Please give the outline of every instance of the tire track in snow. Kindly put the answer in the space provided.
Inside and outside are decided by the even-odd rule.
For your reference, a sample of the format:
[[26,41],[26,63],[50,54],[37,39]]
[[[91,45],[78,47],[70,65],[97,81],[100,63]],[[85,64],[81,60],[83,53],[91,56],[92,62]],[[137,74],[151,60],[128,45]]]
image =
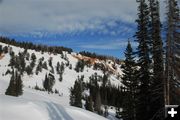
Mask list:
[[63,106],[55,104],[56,103],[52,103],[52,105],[58,112],[62,114],[63,118],[65,118],[67,120],[73,120],[71,117],[66,111]]
[[57,109],[58,108],[54,107],[53,103],[49,102],[50,103],[46,102],[44,103],[46,103],[48,112],[49,112],[50,120],[65,120],[62,115]]
[[50,120],[73,120],[70,115],[66,112],[63,106],[56,104],[52,102],[44,102],[46,103],[48,112],[49,112]]

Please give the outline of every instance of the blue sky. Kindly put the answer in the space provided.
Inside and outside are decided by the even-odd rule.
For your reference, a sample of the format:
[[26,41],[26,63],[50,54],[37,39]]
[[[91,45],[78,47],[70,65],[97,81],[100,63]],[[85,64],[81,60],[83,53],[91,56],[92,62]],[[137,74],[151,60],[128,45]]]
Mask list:
[[[101,54],[113,56],[120,58],[124,57],[123,53],[127,43],[128,37],[132,42],[133,48],[138,44],[134,42],[133,36],[136,29],[135,21],[137,12],[137,5],[135,0],[3,0],[0,4],[0,16],[2,16],[0,19],[0,34],[6,36],[13,38],[19,41],[30,41],[38,44],[57,45],[69,47],[76,51],[82,51],[84,50],[94,52]],[[159,0],[161,1],[161,16],[165,15],[164,14],[165,8],[163,0]],[[163,21],[164,17],[161,17]]]

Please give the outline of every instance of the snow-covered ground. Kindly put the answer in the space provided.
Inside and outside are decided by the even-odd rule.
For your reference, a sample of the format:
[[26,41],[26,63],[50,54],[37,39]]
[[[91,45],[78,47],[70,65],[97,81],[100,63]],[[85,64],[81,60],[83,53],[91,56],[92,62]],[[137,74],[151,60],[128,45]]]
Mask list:
[[[29,53],[35,53],[36,57],[37,57],[36,64],[37,65],[40,58],[44,57],[44,61],[48,62],[49,58],[51,57],[53,58],[52,63],[54,67],[55,71],[54,75],[55,77],[55,85],[53,86],[53,90],[57,89],[62,96],[60,96],[57,94],[48,94],[47,92],[39,91],[32,89],[36,85],[43,89],[43,81],[45,77],[45,74],[50,72],[50,68],[47,70],[43,69],[37,76],[35,73],[35,69],[33,70],[34,74],[29,76],[25,72],[22,78],[24,87],[23,88],[24,92],[22,96],[18,97],[12,97],[4,95],[5,92],[9,84],[10,79],[11,75],[5,75],[6,71],[11,68],[8,66],[10,59],[10,54],[5,54],[0,60],[0,120],[103,120],[107,119],[96,114],[82,109],[69,106],[69,90],[73,85],[78,76],[84,75],[84,81],[89,81],[89,77],[96,72],[99,75],[103,75],[103,72],[100,70],[95,70],[91,67],[85,67],[84,71],[77,73],[74,69],[76,64],[78,60],[71,55],[76,53],[69,54],[64,52],[69,60],[70,64],[72,64],[72,69],[69,69],[69,67],[65,67],[62,83],[58,79],[59,75],[56,72],[56,68],[57,62],[61,63],[62,62],[66,63],[67,61],[61,58],[60,54],[55,55],[47,53],[42,54],[41,52],[37,52],[33,50],[28,50]],[[110,80],[111,84],[119,86],[122,85],[120,80],[117,78],[116,74],[110,76]],[[11,46],[13,51],[17,54],[24,51],[24,49],[17,47]],[[115,112],[114,110],[111,110],[108,119],[113,120],[117,120],[114,116]],[[117,66],[117,73],[122,74],[121,70]],[[3,46],[7,46],[5,43],[0,43]],[[26,62],[27,66],[29,63],[27,60]]]
[[68,106],[67,107],[65,100],[67,99],[65,98],[61,98],[56,96],[43,94],[41,92],[37,93],[34,91],[29,90],[25,91],[25,93],[26,94],[21,97],[13,97],[0,94],[0,120],[105,120],[107,119],[96,114],[79,108]]

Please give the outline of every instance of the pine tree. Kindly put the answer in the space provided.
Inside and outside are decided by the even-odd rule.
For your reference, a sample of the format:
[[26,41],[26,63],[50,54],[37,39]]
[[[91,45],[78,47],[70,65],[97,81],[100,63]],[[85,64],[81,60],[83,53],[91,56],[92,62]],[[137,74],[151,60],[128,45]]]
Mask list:
[[48,61],[49,62],[49,66],[52,67],[52,57],[50,57]]
[[5,93],[7,95],[15,96],[19,96],[23,94],[23,85],[20,74],[16,71],[15,73],[13,68],[12,75],[12,76],[8,87]]
[[59,80],[61,83],[63,79],[63,75],[61,74],[59,74]]
[[93,113],[93,104],[92,97],[90,96],[86,98],[85,106],[86,110],[92,111]]
[[23,53],[19,53],[19,56],[17,56],[18,61],[16,62],[20,62],[16,64],[18,64],[20,73],[21,73],[22,75],[25,70],[26,64],[25,59],[25,55]]
[[2,45],[0,45],[0,56],[3,52]]
[[46,73],[45,78],[45,79],[43,83],[43,86],[46,91],[48,91],[49,81]]
[[76,63],[75,71],[78,72],[83,72],[84,68],[85,65],[84,60],[78,60],[77,65]]
[[[161,36],[161,25],[159,11],[159,1],[157,0],[149,0],[150,7],[150,11],[151,21],[150,20],[151,27],[151,31],[152,47],[152,51],[153,67],[152,65],[153,71],[153,77],[151,83],[151,115],[153,118],[158,117],[157,119],[163,119],[163,115],[164,116],[162,113],[164,112],[159,112],[163,110],[164,106],[164,69],[163,52],[163,46]],[[160,113],[162,114],[159,114]]]
[[47,63],[45,61],[42,66],[42,68],[43,68],[47,70],[48,70]]
[[151,43],[149,35],[149,14],[148,5],[147,5],[145,0],[137,0],[138,4],[139,2],[138,11],[138,18],[136,21],[138,26],[137,27],[137,31],[135,35],[137,43],[138,41],[138,44],[139,42],[137,51],[138,57],[138,66],[140,67],[138,71],[137,76],[140,82],[140,84],[138,94],[137,114],[137,119],[140,120],[147,120],[151,117],[150,114],[150,78],[151,80],[150,74],[151,76],[150,69],[150,62],[151,64],[150,57],[150,47]]
[[43,64],[42,63],[42,59],[39,59],[39,62],[36,68],[36,74],[37,76],[39,72],[42,72],[42,68]]
[[65,63],[61,62],[60,69],[60,73],[63,74],[65,67],[64,68],[64,64]]
[[101,102],[101,100],[100,91],[98,87],[98,91],[96,93],[96,97],[95,106],[95,110],[98,114],[102,115]]
[[16,91],[16,83],[15,78],[14,71],[13,69],[11,79],[9,84],[8,88],[7,88],[5,93],[6,95],[17,96]]
[[43,86],[46,91],[47,91],[49,92],[47,93],[52,92],[53,85],[55,84],[55,79],[53,75],[51,74],[47,75],[46,73],[45,78],[45,79],[43,83]]
[[60,69],[60,64],[61,63],[57,62],[56,70],[58,74]]
[[70,105],[82,108],[82,100],[81,102],[82,98],[82,81],[78,78],[75,82],[74,87],[71,87],[70,90]]
[[10,57],[10,62],[8,66],[12,66],[11,67],[15,66],[16,60],[15,62],[15,57],[14,52],[11,52],[10,55],[11,59]]
[[136,118],[136,110],[137,98],[137,94],[138,82],[136,77],[137,71],[137,67],[134,59],[135,59],[134,53],[132,48],[131,45],[130,41],[128,41],[128,44],[125,52],[125,56],[126,58],[123,66],[122,67],[123,75],[122,79],[122,83],[126,86],[126,95],[123,99],[123,119],[126,120],[135,120]]
[[33,70],[31,66],[29,64],[25,69],[28,75],[29,75],[33,74],[32,70]]
[[31,55],[31,59],[32,61],[36,61],[36,57],[35,53],[32,53]]
[[166,104],[180,104],[180,103],[177,86],[179,86],[180,74],[179,75],[180,71],[179,66],[180,66],[179,62],[180,60],[178,56],[180,54],[179,49],[179,40],[180,32],[179,34],[180,22],[180,15],[179,8],[177,0],[168,0],[168,4],[167,21],[167,25],[166,50],[166,91],[165,100]]
[[30,65],[32,69],[35,67],[36,60],[36,56],[35,53],[32,53],[31,56],[31,61]]
[[23,86],[22,79],[21,80],[21,75],[17,73],[19,72],[16,71],[16,89],[18,96],[23,94],[23,88],[22,90]]
[[3,46],[3,51],[6,55],[8,52],[8,47],[6,46],[4,48]]

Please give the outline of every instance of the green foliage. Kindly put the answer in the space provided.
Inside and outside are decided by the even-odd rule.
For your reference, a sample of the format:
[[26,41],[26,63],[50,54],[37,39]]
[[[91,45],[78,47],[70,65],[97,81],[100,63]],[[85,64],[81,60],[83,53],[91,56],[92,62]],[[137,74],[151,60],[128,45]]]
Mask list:
[[84,60],[78,60],[78,61],[75,67],[75,71],[78,72],[83,72],[85,64]]
[[79,107],[82,108],[82,100],[81,102],[82,98],[82,84],[83,80],[82,82],[82,76],[80,79],[78,76],[78,78],[75,82],[74,86],[70,88],[70,105],[73,106]]
[[86,110],[92,111],[93,113],[93,101],[91,96],[90,96],[86,98],[85,106]]
[[42,59],[40,57],[39,62],[36,68],[36,75],[38,75],[38,72],[42,72],[42,66],[43,68]]
[[13,70],[11,79],[8,87],[5,93],[7,95],[15,96],[19,96],[23,94],[23,88],[22,90],[23,86],[23,85],[20,74],[16,71],[14,74],[14,70]]
[[0,37],[0,42],[15,46],[20,47],[26,49],[30,49],[43,52],[50,52],[62,54],[62,51],[68,51],[66,52],[71,53],[73,50],[70,48],[63,47],[61,46],[62,47],[58,46],[54,46],[52,47],[51,45],[51,47],[43,45],[36,45],[30,42],[18,42],[13,39],[10,39],[6,37]]
[[125,57],[126,57],[123,67],[122,65],[122,70],[124,74],[123,73],[122,82],[126,87],[126,96],[124,96],[123,101],[123,111],[122,115],[124,120],[136,119],[136,110],[135,110],[137,103],[137,99],[138,83],[139,83],[137,77],[137,67],[134,59],[135,57],[130,43],[128,40],[128,44],[125,52]]
[[8,47],[6,46],[3,47],[3,51],[6,55],[8,52]]
[[136,109],[137,111],[137,118],[135,119],[142,120],[146,120],[150,119],[150,97],[151,90],[150,88],[151,78],[150,67],[151,69],[150,63],[151,65],[150,53],[151,55],[151,48],[152,42],[150,38],[149,27],[150,20],[149,18],[150,14],[148,6],[146,1],[144,0],[139,0],[138,3],[138,19],[136,20],[137,24],[137,30],[135,35],[136,39],[136,40],[139,44],[138,45],[137,52],[138,58],[137,63],[139,67],[137,74],[139,79],[140,83],[138,87],[138,105]]
[[53,75],[51,74],[47,75],[46,73],[45,78],[45,79],[43,83],[43,86],[46,91],[48,91],[48,93],[53,91],[52,90],[52,89],[55,83],[55,79]]
[[31,61],[30,65],[32,69],[35,67],[36,60],[36,56],[35,53],[32,53],[31,56]]
[[61,82],[63,79],[63,75],[65,67],[64,68],[64,63],[62,61],[61,64],[58,62],[56,68],[56,70],[59,75],[59,81]]
[[51,56],[48,61],[50,67],[52,67],[52,62],[53,58]]
[[1,44],[0,47],[0,56],[3,52],[3,49]]
[[45,61],[42,66],[43,69],[44,67],[44,69],[48,70],[47,64],[46,61]]
[[15,57],[14,52],[11,52],[10,55],[11,59],[10,57],[10,62],[8,66],[12,66],[11,67],[15,66],[16,60],[15,62]]
[[26,71],[28,75],[32,75],[34,73],[32,72],[33,68],[29,65],[28,65],[25,70]]
[[35,62],[37,58],[36,57],[35,53],[32,53],[31,56],[31,60]]
[[96,94],[95,106],[93,107],[96,109],[94,109],[98,114],[102,115],[101,102],[101,100],[100,91],[98,87]]

